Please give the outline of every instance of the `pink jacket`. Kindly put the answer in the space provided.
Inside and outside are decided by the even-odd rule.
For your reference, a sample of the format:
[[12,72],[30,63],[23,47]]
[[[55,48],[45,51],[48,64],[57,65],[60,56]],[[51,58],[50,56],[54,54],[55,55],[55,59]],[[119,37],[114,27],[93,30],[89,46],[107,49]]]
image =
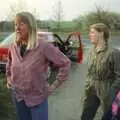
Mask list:
[[16,91],[15,95],[18,102],[19,101],[24,100],[27,106],[33,106],[39,104],[50,94],[48,88],[47,78],[47,74],[48,66],[49,61],[53,62],[56,67],[57,65],[58,71],[58,73],[56,77],[56,81],[53,84],[56,88],[67,79],[71,64],[69,59],[55,47],[50,43],[46,42],[41,38],[40,40],[39,38],[36,48],[35,48],[31,50],[27,51],[23,57],[21,57],[20,52],[20,48],[15,45],[11,45],[9,49],[10,53],[6,67],[6,70],[7,82],[11,84],[12,88]]

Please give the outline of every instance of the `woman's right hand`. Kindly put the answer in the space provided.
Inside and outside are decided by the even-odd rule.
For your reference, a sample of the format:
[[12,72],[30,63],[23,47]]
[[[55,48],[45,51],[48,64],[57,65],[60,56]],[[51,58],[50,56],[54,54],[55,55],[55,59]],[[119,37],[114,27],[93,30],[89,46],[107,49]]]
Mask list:
[[7,83],[7,88],[10,89],[12,88],[10,83],[8,81]]

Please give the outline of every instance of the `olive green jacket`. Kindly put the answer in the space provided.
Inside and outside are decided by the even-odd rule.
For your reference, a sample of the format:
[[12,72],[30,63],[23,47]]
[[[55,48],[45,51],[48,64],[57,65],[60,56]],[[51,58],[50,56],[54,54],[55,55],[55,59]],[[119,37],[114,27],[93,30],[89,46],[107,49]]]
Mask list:
[[120,88],[120,51],[111,47],[105,47],[101,49],[99,49],[93,48],[89,56],[88,63],[88,69],[87,78],[85,84],[85,89],[87,94],[94,94],[98,96],[100,100],[103,104],[106,104],[106,108],[110,103],[113,97]]

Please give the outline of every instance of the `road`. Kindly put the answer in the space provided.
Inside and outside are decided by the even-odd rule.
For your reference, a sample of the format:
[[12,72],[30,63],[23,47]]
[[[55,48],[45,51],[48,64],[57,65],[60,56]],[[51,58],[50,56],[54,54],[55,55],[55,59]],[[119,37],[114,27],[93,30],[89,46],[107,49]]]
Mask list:
[[[83,64],[77,65],[73,65],[70,72],[69,79],[60,87],[49,97],[49,120],[80,120],[80,116],[82,111],[82,99],[84,95],[84,84],[85,76],[87,68],[87,66],[84,62]],[[112,41],[112,44],[118,47],[120,46],[120,44],[119,37],[113,37],[111,43]],[[95,120],[100,120],[101,112],[99,108],[98,113],[98,115],[97,113]],[[86,56],[84,60],[86,61]]]
[[74,65],[72,66],[68,80],[61,85],[49,98],[49,119],[52,120],[80,120],[80,115],[82,107],[81,99],[83,96],[84,81],[85,75],[85,65],[81,65],[83,64],[79,65]]

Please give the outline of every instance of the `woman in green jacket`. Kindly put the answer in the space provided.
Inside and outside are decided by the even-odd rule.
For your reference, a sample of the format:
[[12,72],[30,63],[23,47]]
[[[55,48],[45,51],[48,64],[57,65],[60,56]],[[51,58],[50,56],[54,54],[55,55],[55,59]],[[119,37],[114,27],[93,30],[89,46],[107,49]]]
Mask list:
[[100,104],[102,105],[103,111],[103,112],[107,111],[108,107],[110,104],[115,95],[120,88],[120,54],[119,50],[115,49],[111,46],[108,44],[109,36],[109,31],[107,26],[103,23],[98,23],[91,25],[89,31],[89,39],[91,44],[93,44],[93,47],[89,56],[88,67],[87,77],[85,83],[85,98],[83,106],[83,112],[82,110],[81,120],[93,120],[97,110]]

